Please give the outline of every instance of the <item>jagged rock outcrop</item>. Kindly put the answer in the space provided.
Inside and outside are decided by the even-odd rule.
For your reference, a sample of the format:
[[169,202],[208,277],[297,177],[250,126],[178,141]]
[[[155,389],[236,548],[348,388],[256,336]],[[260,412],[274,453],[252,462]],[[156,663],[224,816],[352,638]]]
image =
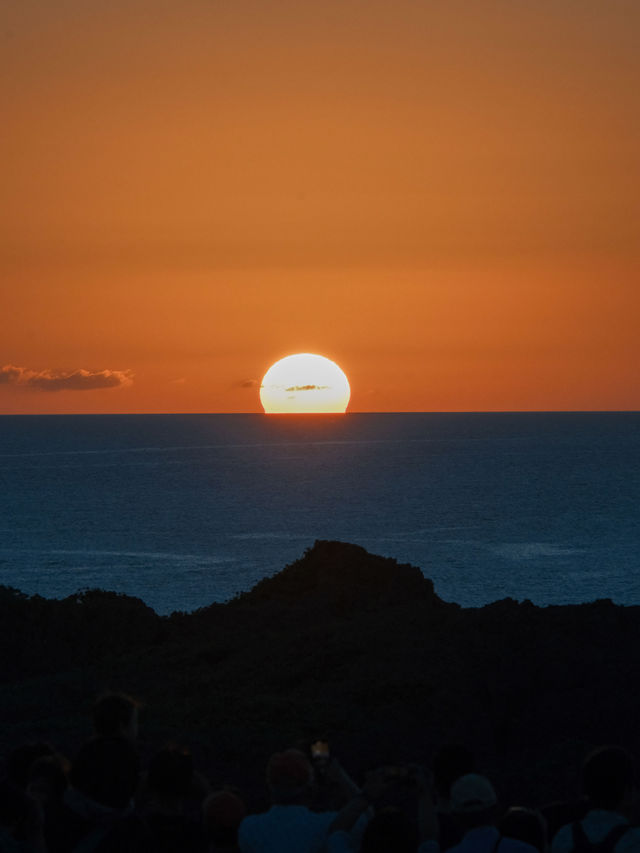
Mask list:
[[260,581],[251,591],[240,597],[243,605],[269,601],[279,601],[297,605],[301,603],[309,605],[314,601],[337,609],[379,607],[419,601],[425,605],[436,606],[443,603],[435,593],[432,581],[424,577],[420,569],[408,564],[399,564],[393,559],[370,554],[363,548],[353,544],[330,541],[317,541],[303,557],[285,568],[275,576]]

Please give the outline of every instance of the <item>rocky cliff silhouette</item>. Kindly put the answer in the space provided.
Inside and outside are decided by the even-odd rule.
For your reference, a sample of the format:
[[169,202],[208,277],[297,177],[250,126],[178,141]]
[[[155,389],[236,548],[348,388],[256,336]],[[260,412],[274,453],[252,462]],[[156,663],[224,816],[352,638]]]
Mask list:
[[533,792],[538,803],[566,793],[588,748],[604,742],[616,742],[639,754],[637,673],[640,660],[640,608],[618,606],[607,600],[575,606],[540,607],[507,599],[475,610],[442,601],[418,568],[371,554],[353,544],[320,541],[299,560],[226,604],[215,604],[192,613],[160,617],[138,599],[100,591],[84,592],[58,602],[29,596],[7,588],[0,589],[0,702],[4,723],[1,739],[4,750],[22,739],[47,738],[68,751],[89,731],[85,712],[96,693],[108,688],[125,690],[143,699],[143,746],[168,739],[189,744],[214,779],[259,778],[270,751],[324,735],[355,775],[381,762],[428,761],[443,742],[462,741],[476,749],[479,767],[496,779],[505,800],[519,800]]

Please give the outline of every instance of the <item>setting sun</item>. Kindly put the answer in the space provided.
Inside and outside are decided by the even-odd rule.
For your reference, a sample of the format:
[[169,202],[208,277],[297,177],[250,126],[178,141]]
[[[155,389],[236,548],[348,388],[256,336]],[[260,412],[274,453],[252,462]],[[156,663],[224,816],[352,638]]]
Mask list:
[[337,364],[324,356],[307,353],[300,353],[283,358],[272,365],[264,376],[260,390],[260,400],[266,413],[345,413],[350,398],[350,387],[346,375]]

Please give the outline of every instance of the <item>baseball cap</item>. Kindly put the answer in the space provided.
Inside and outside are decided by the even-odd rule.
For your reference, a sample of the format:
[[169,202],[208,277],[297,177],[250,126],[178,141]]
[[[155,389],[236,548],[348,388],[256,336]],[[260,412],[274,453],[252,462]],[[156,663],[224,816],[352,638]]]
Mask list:
[[497,796],[491,783],[486,777],[476,774],[468,774],[461,777],[452,785],[450,798],[452,811],[458,813],[470,813],[482,811],[491,807],[497,803]]

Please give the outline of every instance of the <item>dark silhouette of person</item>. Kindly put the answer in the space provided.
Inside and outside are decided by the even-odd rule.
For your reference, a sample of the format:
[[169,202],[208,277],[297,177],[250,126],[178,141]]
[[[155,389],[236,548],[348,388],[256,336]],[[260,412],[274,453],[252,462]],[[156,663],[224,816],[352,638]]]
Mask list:
[[[338,815],[336,811],[315,812],[310,808],[315,774],[312,763],[301,750],[290,749],[272,755],[267,765],[267,782],[273,806],[266,813],[248,816],[242,821],[238,833],[238,844],[242,853],[269,853],[273,851],[295,851],[299,853],[314,853],[325,849],[329,833]],[[327,763],[323,771],[329,780],[340,792],[346,808],[351,798],[356,799],[362,793],[334,757]]]
[[640,850],[640,828],[631,826],[626,815],[634,807],[636,796],[636,780],[634,763],[630,754],[621,748],[613,746],[603,746],[590,753],[584,763],[582,773],[583,787],[589,803],[589,809],[583,818],[562,827],[552,840],[552,853],[569,853],[573,850],[594,848],[598,844],[602,850],[623,853]]
[[99,696],[92,708],[92,716],[94,731],[97,737],[106,737],[121,736],[135,742],[138,735],[138,725],[139,703],[131,697],[123,693],[109,692]]
[[230,791],[224,790],[214,792],[207,797],[203,804],[203,825],[209,844],[209,853],[238,853],[238,830],[241,822],[246,815],[246,807],[242,799],[236,794]]
[[94,738],[82,746],[71,766],[70,786],[65,793],[59,808],[52,808],[45,814],[45,836],[49,853],[66,853],[80,844],[101,853],[116,851],[120,853],[132,853],[143,849],[149,838],[149,833],[143,821],[134,811],[133,798],[139,782],[139,757],[132,743],[124,736]]
[[154,850],[158,853],[195,853],[206,850],[206,839],[201,820],[201,806],[203,797],[206,792],[199,783],[200,778],[195,773],[192,756],[188,751],[172,747],[166,747],[155,754],[150,761],[146,781],[144,817],[153,837]]
[[501,835],[497,827],[499,811],[496,793],[490,781],[483,776],[475,774],[468,774],[459,778],[451,787],[451,804],[452,812],[459,821],[462,831],[462,840],[450,850],[454,853],[536,853],[536,848],[527,843]]
[[30,767],[26,791],[33,798],[45,809],[61,803],[69,783],[68,776],[69,768],[67,760],[56,754],[43,756],[35,760]]
[[548,849],[547,827],[546,821],[540,812],[529,808],[516,806],[508,809],[499,822],[499,828],[503,836],[519,840],[531,845],[541,853],[545,853]]

